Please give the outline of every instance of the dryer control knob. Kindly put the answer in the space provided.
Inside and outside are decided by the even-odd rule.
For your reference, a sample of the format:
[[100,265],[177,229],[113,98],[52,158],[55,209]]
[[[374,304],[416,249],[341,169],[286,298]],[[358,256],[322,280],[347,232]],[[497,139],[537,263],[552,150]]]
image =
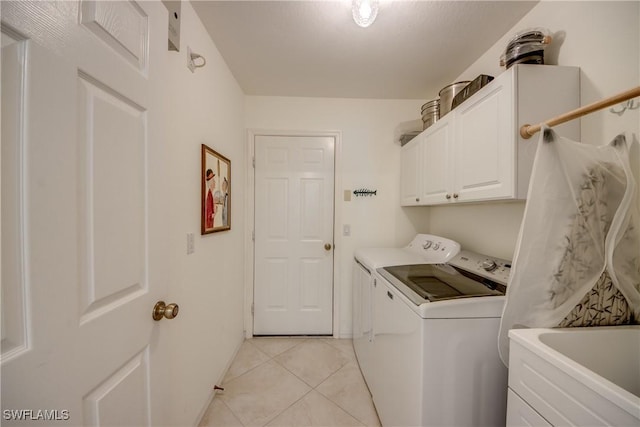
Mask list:
[[489,272],[495,270],[497,267],[497,265],[495,261],[491,260],[486,260],[481,265],[484,270]]
[[428,249],[432,246],[433,242],[429,240],[425,242],[423,246],[423,249]]

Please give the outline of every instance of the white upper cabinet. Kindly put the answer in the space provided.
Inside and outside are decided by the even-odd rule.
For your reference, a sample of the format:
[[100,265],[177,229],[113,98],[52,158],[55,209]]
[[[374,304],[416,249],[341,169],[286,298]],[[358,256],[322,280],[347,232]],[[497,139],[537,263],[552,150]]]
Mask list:
[[514,196],[515,166],[515,147],[513,135],[514,115],[514,100],[512,82],[506,81],[492,86],[477,97],[473,97],[460,105],[457,109],[454,120],[456,137],[453,155],[454,156],[452,198],[458,201],[487,200],[502,198],[510,198]]
[[[436,204],[446,200],[447,195],[451,195],[453,191],[453,177],[452,150],[454,129],[452,121],[444,120],[437,122],[429,128],[428,143],[424,144],[420,161],[422,172],[422,181],[420,187],[420,194],[421,204]],[[427,137],[423,138],[426,142]]]
[[[513,66],[418,136],[403,148],[402,181],[402,206],[431,205],[496,200],[525,199],[538,136],[525,140],[518,134],[521,124],[535,124],[576,108],[580,106],[580,83],[579,68],[542,65],[521,65]],[[580,134],[579,120],[575,120],[558,127],[558,132],[569,138],[579,140]],[[404,197],[410,193],[417,195],[412,198]]]
[[418,188],[422,179],[421,174],[421,154],[423,147],[424,133],[422,133],[403,146],[401,153],[401,206],[421,205]]

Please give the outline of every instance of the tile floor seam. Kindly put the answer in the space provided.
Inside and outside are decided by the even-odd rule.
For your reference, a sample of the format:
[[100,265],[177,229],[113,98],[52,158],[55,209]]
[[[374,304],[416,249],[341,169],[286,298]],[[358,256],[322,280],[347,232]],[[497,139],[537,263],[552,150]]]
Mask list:
[[[243,372],[229,379],[225,379],[228,374],[228,370],[223,379],[223,385],[229,382],[231,382],[245,375],[266,363],[271,360],[271,356],[267,354],[260,349],[252,343],[247,339],[243,340],[243,344],[248,342],[254,349],[266,357],[268,359],[263,361]],[[239,350],[234,357],[234,361],[238,356]],[[231,368],[231,364],[229,368]]]
[[228,380],[223,379],[223,386],[230,383],[235,381],[240,378],[246,375],[260,367],[266,363],[268,363],[272,359],[268,359],[250,368],[244,372],[231,378]]
[[281,415],[287,411],[293,406],[303,399],[310,393],[316,389],[311,388],[310,390],[309,390],[297,400],[277,414],[263,425],[262,427],[266,427],[268,425]]
[[294,376],[299,380],[312,389],[314,389],[314,386],[310,384],[295,373],[281,362],[279,361],[274,357],[274,361],[288,372]]
[[245,425],[238,416],[232,409],[223,399],[219,399],[219,400],[233,415],[240,424],[244,427],[246,427]]
[[362,420],[354,414],[350,412],[347,408],[343,407],[339,402],[337,402],[330,397],[323,393],[319,390],[313,389],[325,398],[334,404],[352,417],[364,426],[368,426],[368,423]]
[[[270,418],[266,422],[257,424],[252,423],[246,424],[241,420],[245,417],[240,416],[234,411],[230,405],[228,405],[223,401],[225,405],[231,412],[238,421],[243,427],[264,427],[271,422],[277,417],[290,408],[294,404],[304,397],[313,390],[313,387],[308,384],[276,361],[273,360],[275,363],[301,383],[308,389],[299,399],[297,399],[290,405]],[[261,366],[267,363],[272,360],[267,360],[244,373],[232,379],[231,382],[232,382],[257,369]],[[254,422],[257,420],[253,420]]]
[[[277,358],[283,354],[289,351],[305,342],[309,341],[309,339],[300,339],[300,343],[297,343],[291,347],[273,356],[269,355],[262,351],[256,346],[252,343],[250,344],[259,350],[273,361],[290,373],[296,378],[301,381],[308,386],[309,386],[313,391],[314,387],[295,373],[284,364],[284,362],[280,362]],[[243,375],[252,370],[263,364],[269,361],[266,361],[261,363],[261,364],[242,374]]]
[[[335,373],[328,377],[315,388],[313,389],[315,390],[330,401],[350,415],[354,418],[364,426],[368,426],[368,423],[364,421],[359,418],[354,414],[350,412],[347,408],[343,407],[340,403],[336,401],[321,391],[316,389],[329,380]],[[377,416],[377,412],[376,410],[376,414]]]
[[253,341],[253,339],[245,339],[245,342],[249,342],[247,343],[252,346],[255,350],[264,355],[267,357],[271,357],[271,356],[258,347]]
[[313,389],[314,389],[324,382],[349,363],[351,362],[349,361],[348,361],[344,364],[339,367],[339,368],[332,372],[317,385],[315,386],[309,383],[282,363],[277,360],[274,357],[274,361],[284,368],[286,370],[296,377],[298,379]]
[[[257,345],[252,342],[251,345],[262,353],[264,354],[271,359],[275,360],[275,358],[298,346],[307,341],[309,340],[307,339],[299,339],[300,341],[301,342],[297,343],[290,347],[276,354],[272,355],[264,351]],[[261,337],[255,338],[245,339],[245,341],[252,341],[258,339],[270,339],[267,337]],[[283,337],[281,338],[285,338],[287,337]],[[297,338],[294,340],[298,340]]]

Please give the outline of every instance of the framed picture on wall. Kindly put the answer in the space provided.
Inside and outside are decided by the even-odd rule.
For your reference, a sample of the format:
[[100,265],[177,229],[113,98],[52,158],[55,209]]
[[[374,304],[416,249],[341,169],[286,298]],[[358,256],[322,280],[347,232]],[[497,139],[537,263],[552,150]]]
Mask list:
[[231,161],[204,144],[202,144],[202,148],[201,155],[202,159],[201,190],[201,235],[222,231],[230,230],[231,226]]

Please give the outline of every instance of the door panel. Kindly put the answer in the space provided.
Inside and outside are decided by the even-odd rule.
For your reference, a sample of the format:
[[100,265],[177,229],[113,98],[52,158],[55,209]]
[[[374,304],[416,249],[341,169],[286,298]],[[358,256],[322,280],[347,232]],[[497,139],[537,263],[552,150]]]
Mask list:
[[424,204],[439,203],[443,203],[447,201],[447,195],[451,195],[453,192],[451,188],[452,175],[451,170],[452,166],[451,157],[453,138],[452,134],[453,130],[449,119],[445,119],[437,122],[429,129],[429,135],[425,137],[423,150],[420,165],[423,165],[422,193],[419,198]]
[[81,5],[81,23],[119,54],[124,59],[141,70],[146,70],[147,62],[148,20],[146,13],[135,2],[121,1],[83,1]]
[[300,266],[301,273],[300,276],[300,306],[302,311],[320,311],[323,307],[322,292],[324,275],[322,269],[322,260],[317,258],[313,259],[301,259]]
[[15,43],[2,49],[2,150],[1,154],[2,188],[2,277],[0,317],[2,360],[7,360],[17,356],[28,349],[30,331],[28,327],[28,290],[24,262],[24,204],[22,198],[25,178],[23,160],[24,152],[23,148],[24,90],[24,82],[26,78],[26,45],[22,43]]
[[80,214],[80,225],[82,284],[83,322],[114,308],[147,290],[145,233],[147,213],[145,204],[146,196],[145,170],[147,122],[145,109],[106,86],[82,74],[79,78],[79,128]]
[[265,231],[268,233],[268,238],[272,241],[286,241],[289,232],[288,228],[289,220],[289,210],[281,208],[289,205],[288,196],[289,183],[288,179],[276,178],[266,178],[264,184],[267,188],[266,190],[269,196],[266,200],[267,205],[264,214],[267,215],[267,227]]
[[322,222],[322,214],[323,210],[321,205],[325,198],[322,196],[326,193],[324,189],[324,179],[302,179],[300,183],[301,189],[300,195],[301,199],[301,238],[305,241],[322,241],[324,236],[325,228]]
[[148,387],[149,352],[147,347],[143,352],[139,353],[100,384],[83,398],[83,406],[85,419],[90,425],[103,426],[143,426],[150,425],[150,408],[149,403],[151,398]]
[[333,313],[333,253],[334,137],[278,136],[255,136],[255,264],[254,299],[254,335],[332,334]]
[[459,201],[465,201],[507,197],[514,194],[515,158],[512,130],[509,123],[513,123],[512,86],[502,84],[481,98],[469,103],[466,103],[456,110],[456,151],[455,188],[459,195]]
[[416,205],[420,202],[419,185],[421,177],[421,169],[420,164],[424,135],[420,134],[411,141],[401,148],[401,206],[408,206]]
[[273,311],[282,311],[287,309],[287,300],[288,296],[287,291],[289,264],[287,259],[281,258],[269,258],[266,263],[266,274],[264,278],[264,285],[268,288],[264,290],[268,296],[266,303],[266,310]]

